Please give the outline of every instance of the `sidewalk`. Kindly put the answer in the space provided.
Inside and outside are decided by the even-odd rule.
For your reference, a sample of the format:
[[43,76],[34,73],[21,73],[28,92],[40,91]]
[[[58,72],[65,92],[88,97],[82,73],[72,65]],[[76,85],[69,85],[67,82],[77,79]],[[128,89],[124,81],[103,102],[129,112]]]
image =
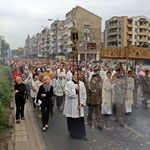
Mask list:
[[[41,135],[40,130],[35,119],[34,113],[30,105],[30,102],[29,102],[25,104],[25,120],[21,120],[19,124],[16,124],[16,122],[14,122],[14,131],[12,139],[14,141],[9,142],[8,146],[8,150],[47,150],[42,136]],[[15,110],[14,113],[15,115]]]

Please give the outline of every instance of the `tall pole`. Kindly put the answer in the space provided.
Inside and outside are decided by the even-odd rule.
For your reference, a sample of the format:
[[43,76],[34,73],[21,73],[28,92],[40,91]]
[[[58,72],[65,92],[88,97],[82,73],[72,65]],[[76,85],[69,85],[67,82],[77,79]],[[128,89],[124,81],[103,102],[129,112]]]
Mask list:
[[99,74],[100,76],[100,71],[101,61],[102,51],[103,45],[101,44],[103,44],[101,40],[100,42],[100,46],[99,59]]
[[[78,87],[79,85],[79,75],[78,70],[79,66],[78,59],[78,49],[77,45],[78,41],[78,32],[76,28],[75,29],[75,24],[73,21],[73,27],[71,33],[71,39],[73,43],[72,49],[75,50],[72,52],[75,52],[76,61],[77,65],[77,75]],[[78,93],[78,106],[80,106],[80,95],[78,91],[77,95]],[[79,117],[80,115],[80,107],[79,109]]]

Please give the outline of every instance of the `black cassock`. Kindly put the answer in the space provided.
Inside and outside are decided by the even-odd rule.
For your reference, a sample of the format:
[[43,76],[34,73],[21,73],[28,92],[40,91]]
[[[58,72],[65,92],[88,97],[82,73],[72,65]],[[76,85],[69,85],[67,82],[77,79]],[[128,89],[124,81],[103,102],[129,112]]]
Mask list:
[[70,137],[80,139],[82,139],[86,137],[86,134],[84,121],[84,117],[76,118],[67,117],[67,122],[68,130],[70,134]]

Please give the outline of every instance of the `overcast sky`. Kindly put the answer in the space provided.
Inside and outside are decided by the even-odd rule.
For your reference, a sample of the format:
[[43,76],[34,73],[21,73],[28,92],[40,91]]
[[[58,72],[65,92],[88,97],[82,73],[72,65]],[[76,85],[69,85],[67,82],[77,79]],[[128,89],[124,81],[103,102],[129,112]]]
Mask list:
[[104,22],[113,16],[122,16],[126,15],[131,17],[132,16],[137,16],[146,14],[145,16],[149,17],[150,19],[150,0],[0,0],[0,35],[4,36],[6,41],[10,44],[10,48],[13,49],[24,46],[25,40],[28,35],[31,37],[42,30],[42,26],[50,26],[50,22],[48,20],[49,18],[53,19],[57,19],[64,20],[65,18],[65,14],[77,6],[80,6],[88,10],[101,17],[102,17],[102,30],[104,30]]

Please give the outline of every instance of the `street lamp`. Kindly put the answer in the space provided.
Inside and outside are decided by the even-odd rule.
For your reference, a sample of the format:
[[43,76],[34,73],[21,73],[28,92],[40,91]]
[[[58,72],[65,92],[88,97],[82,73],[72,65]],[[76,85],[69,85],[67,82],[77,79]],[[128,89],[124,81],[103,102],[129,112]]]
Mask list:
[[50,21],[54,21],[55,23],[55,31],[56,29],[55,34],[55,38],[56,36],[55,41],[55,51],[53,51],[54,55],[54,57],[57,56],[58,52],[58,40],[57,36],[58,32],[58,22],[57,21],[59,20],[49,19],[47,20]]

